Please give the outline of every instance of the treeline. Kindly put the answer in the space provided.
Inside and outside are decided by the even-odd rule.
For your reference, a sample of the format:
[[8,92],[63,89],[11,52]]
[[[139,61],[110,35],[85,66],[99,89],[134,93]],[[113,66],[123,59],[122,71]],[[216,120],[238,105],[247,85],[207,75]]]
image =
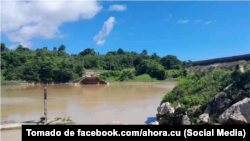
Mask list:
[[[135,68],[135,75],[148,74],[153,78],[164,80],[166,77],[166,70],[183,70],[184,67],[191,64],[193,61],[180,61],[176,56],[172,55],[167,55],[161,58],[155,53],[148,55],[147,50],[143,50],[141,53],[133,52],[127,52],[120,48],[116,51],[111,51],[104,55],[100,54],[93,49],[87,48],[77,54],[69,54],[65,52],[66,46],[62,45],[58,47],[54,47],[51,51],[46,47],[40,48],[42,49],[31,50],[27,48],[20,45],[14,50],[10,50],[6,47],[4,43],[1,43],[1,73],[2,80],[24,80],[32,82],[67,82],[73,79],[80,77],[84,74],[86,69],[108,70],[117,71],[122,71],[128,68]],[[125,72],[129,75],[130,72]]]

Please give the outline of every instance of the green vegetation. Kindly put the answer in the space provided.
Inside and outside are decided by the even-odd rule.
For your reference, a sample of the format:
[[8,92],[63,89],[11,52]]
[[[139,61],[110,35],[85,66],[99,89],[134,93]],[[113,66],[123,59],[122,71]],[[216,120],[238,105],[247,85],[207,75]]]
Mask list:
[[143,75],[139,75],[134,78],[135,81],[156,81],[156,79],[155,78],[151,78],[149,74],[141,74]]
[[[177,73],[183,71],[184,67],[191,64],[191,61],[185,62],[178,60],[176,56],[170,55],[161,58],[155,53],[148,55],[147,50],[143,50],[139,55],[137,52],[127,52],[120,48],[118,51],[111,51],[104,55],[96,53],[94,49],[88,48],[76,54],[69,54],[65,52],[66,46],[62,45],[57,48],[55,46],[51,52],[46,46],[40,49],[32,50],[29,49],[20,45],[14,50],[9,50],[4,43],[1,43],[1,82],[3,83],[11,80],[16,81],[38,82],[47,83],[53,82],[58,83],[64,83],[82,76],[85,74],[86,70],[93,70],[93,72],[99,71],[103,71],[100,77],[108,81],[136,81],[164,80],[170,77],[174,77],[176,78],[183,75],[183,73]],[[169,69],[175,69],[174,73],[165,73],[172,70]],[[135,70],[131,70],[131,68],[135,68]],[[107,72],[111,73],[109,76]],[[111,74],[116,72],[117,74]]]
[[[207,105],[212,99],[215,95],[222,91],[226,87],[231,84],[233,84],[228,90],[226,93],[228,98],[232,99],[232,95],[234,95],[238,93],[240,89],[242,89],[244,85],[245,84],[250,81],[250,69],[245,70],[245,73],[241,73],[237,70],[233,69],[235,70],[230,71],[222,70],[215,70],[210,72],[192,73],[188,74],[186,77],[178,78],[178,85],[170,92],[165,95],[161,102],[161,104],[165,102],[169,102],[174,105],[176,105],[179,103],[183,104],[182,108],[185,110],[193,106],[200,104],[201,106],[202,107],[195,112],[189,115],[190,119],[195,120],[197,119],[200,114],[202,114],[205,109]],[[216,121],[216,115],[211,118]]]
[[28,83],[24,83],[23,81],[16,81],[10,80],[12,81],[7,81],[3,80],[5,81],[1,81],[1,85],[17,85],[26,84]]
[[[101,73],[98,77],[109,82],[114,82],[121,81],[119,82],[127,81],[131,82],[136,81],[134,82],[141,81],[156,81],[156,79],[151,77],[150,76],[149,74],[145,74],[136,76],[135,73],[135,71],[113,71],[109,72]],[[116,73],[118,75],[113,75]]]
[[178,85],[173,89],[173,91],[166,94],[161,103],[165,102],[169,102],[175,105],[178,103],[182,103],[184,106],[184,108],[189,108],[198,104],[205,105],[217,94],[223,90],[227,85],[232,82],[231,75],[231,71],[218,70],[214,70],[214,71],[208,73],[198,74],[191,73],[186,76],[188,77],[179,79]]
[[165,73],[167,78],[177,78],[181,76],[186,76],[187,74],[186,70],[167,70]]
[[[109,82],[125,82],[123,81],[132,82],[136,82],[140,81],[147,82],[166,81],[172,81],[176,80],[177,76],[179,78],[184,77],[183,73],[180,73],[184,71],[180,70],[175,70],[174,72],[181,75],[175,75],[176,77],[171,77],[173,76],[167,77],[163,80],[155,78],[150,76],[150,74],[144,73],[146,74],[141,74],[137,75],[136,72],[136,71],[125,70],[123,71],[112,71],[101,73],[98,75],[96,75],[100,78]],[[171,79],[172,78],[174,79]]]
[[3,75],[4,71],[5,70],[0,70],[0,82],[3,81],[5,80],[3,79],[5,79]]

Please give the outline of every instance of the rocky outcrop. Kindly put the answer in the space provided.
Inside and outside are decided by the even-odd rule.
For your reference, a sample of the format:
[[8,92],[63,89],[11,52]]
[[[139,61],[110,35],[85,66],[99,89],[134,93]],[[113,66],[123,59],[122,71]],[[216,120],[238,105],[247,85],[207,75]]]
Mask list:
[[193,113],[202,106],[200,105],[200,104],[187,109],[187,114],[192,113]]
[[233,95],[232,96],[232,100],[235,102],[237,102],[245,98],[246,98],[250,97],[250,82],[246,83],[243,87],[243,89],[240,89],[237,94]]
[[250,98],[246,98],[236,103],[229,108],[219,116],[219,123],[222,124],[250,124]]
[[211,115],[216,114],[221,114],[223,112],[232,105],[232,101],[224,96],[226,96],[226,93],[225,92],[221,92],[217,94],[209,104],[208,104],[206,109],[204,113]]
[[250,89],[250,81],[244,85],[245,90],[246,89]]
[[201,125],[210,124],[210,121],[209,114],[202,114],[201,116],[200,114],[198,121],[197,119],[197,124]]
[[180,103],[175,107],[170,104],[172,103],[166,102],[161,104],[157,109],[158,112],[157,117],[159,124],[176,125],[208,125],[206,124],[212,125],[216,125],[239,124],[250,124],[250,82],[245,83],[241,88],[243,89],[238,90],[238,93],[230,96],[227,94],[230,89],[233,85],[233,83],[224,88],[223,91],[215,95],[212,99],[206,106],[204,113],[200,112],[203,106],[199,105],[194,106],[184,110],[180,107],[182,107]]
[[[176,125],[190,125],[192,124],[188,116],[187,117],[187,112],[181,108],[181,104],[179,104],[175,107],[170,104],[169,102],[164,102],[166,103],[162,103],[162,105],[157,108],[158,110],[157,119],[159,123],[159,124]],[[195,112],[196,109],[200,107],[200,104],[189,109],[189,112]]]
[[164,115],[169,115],[170,117],[174,117],[174,113],[175,111],[174,106],[173,108],[169,102],[165,102],[167,103],[163,103],[160,107],[159,106],[157,110],[159,114]]
[[162,103],[157,109],[158,113],[156,116],[157,116],[157,120],[158,120],[160,124],[177,124],[177,120],[176,122],[177,119],[175,117],[175,108],[168,102],[164,102],[166,103]]
[[181,125],[191,125],[192,124],[188,116],[187,115],[183,115],[182,118]]
[[245,73],[244,68],[244,66],[240,65],[239,69],[241,73]]

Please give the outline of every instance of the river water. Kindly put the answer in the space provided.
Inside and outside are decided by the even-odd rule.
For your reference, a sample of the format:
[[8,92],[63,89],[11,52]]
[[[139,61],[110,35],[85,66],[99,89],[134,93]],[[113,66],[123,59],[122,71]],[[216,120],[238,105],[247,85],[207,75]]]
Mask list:
[[[67,84],[47,85],[47,106],[48,118],[61,117],[70,117],[77,124],[105,124],[114,120],[119,121],[124,124],[145,124],[147,120],[156,116],[158,106],[165,93],[171,91],[176,84],[176,82],[162,82],[160,83],[156,82],[150,83],[135,82],[131,83],[111,83],[108,85],[84,85],[76,86],[73,84]],[[32,120],[37,120],[44,115],[44,85],[30,85],[28,86],[1,86],[1,121],[11,121],[20,122]],[[11,136],[10,132],[19,133],[18,129],[11,131],[1,131],[3,139],[8,136]]]

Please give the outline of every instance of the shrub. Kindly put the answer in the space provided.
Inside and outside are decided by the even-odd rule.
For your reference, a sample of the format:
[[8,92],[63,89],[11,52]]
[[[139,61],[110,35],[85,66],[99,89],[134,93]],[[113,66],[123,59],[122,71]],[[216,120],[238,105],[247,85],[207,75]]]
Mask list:
[[185,109],[199,104],[204,105],[206,105],[215,95],[221,91],[228,85],[233,82],[232,81],[231,76],[231,71],[215,70],[211,72],[202,77],[200,74],[194,74],[192,73],[188,75],[185,79],[180,79],[178,84],[172,91],[172,92],[167,93],[162,100],[161,103],[165,102],[169,102],[173,104],[181,103],[185,105]]
[[131,80],[135,77],[134,76],[132,72],[133,71],[128,71],[130,70],[126,71],[123,71],[122,74],[118,80],[120,81],[124,81]]

